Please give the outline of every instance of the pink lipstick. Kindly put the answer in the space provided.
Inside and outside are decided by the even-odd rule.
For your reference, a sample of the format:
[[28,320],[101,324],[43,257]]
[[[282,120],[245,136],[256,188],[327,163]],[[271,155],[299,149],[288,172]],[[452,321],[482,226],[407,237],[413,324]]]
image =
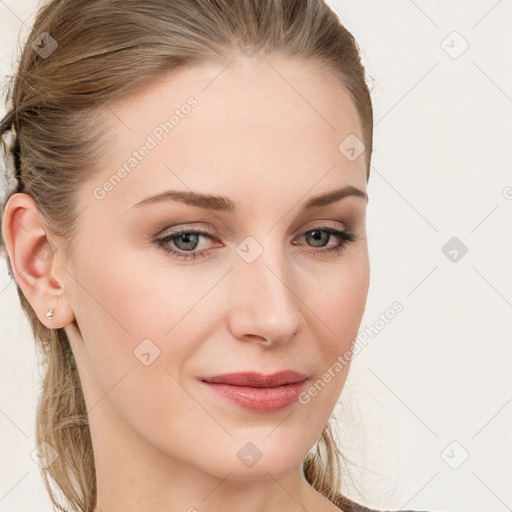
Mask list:
[[239,405],[250,410],[261,412],[273,412],[281,409],[297,401],[300,394],[304,390],[307,374],[290,370],[268,375],[254,372],[240,373],[233,373],[209,377],[201,377],[200,380],[213,391]]

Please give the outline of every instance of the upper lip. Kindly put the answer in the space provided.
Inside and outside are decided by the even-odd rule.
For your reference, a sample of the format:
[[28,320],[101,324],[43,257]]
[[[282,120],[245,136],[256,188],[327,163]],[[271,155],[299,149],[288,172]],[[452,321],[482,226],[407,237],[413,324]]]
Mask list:
[[219,383],[237,386],[260,387],[275,387],[283,385],[301,382],[307,379],[307,375],[303,373],[291,370],[286,370],[267,375],[256,372],[232,373],[208,377],[201,377],[200,380],[211,383]]

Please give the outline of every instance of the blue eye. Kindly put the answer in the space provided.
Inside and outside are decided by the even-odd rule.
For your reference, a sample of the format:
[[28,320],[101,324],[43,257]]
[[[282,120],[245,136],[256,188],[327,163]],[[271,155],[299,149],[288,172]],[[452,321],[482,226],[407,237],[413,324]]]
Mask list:
[[[183,228],[154,240],[156,244],[168,253],[180,259],[193,259],[206,256],[206,251],[196,251],[200,238],[204,237],[210,240],[215,240],[216,238],[213,232]],[[311,249],[310,252],[317,254],[323,253],[338,254],[350,243],[356,240],[356,236],[350,229],[338,230],[325,226],[327,227],[317,227],[307,231],[302,235],[312,241],[318,247],[325,247],[331,238],[334,237],[338,240],[337,244],[326,249],[318,248]]]
[[[186,229],[181,229],[155,240],[156,243],[167,252],[181,259],[193,259],[205,256],[204,251],[200,252],[194,251],[199,243],[199,238],[204,237],[211,240],[214,239],[213,233],[205,231]],[[172,242],[183,246],[177,250],[169,243]]]
[[[329,249],[317,249],[310,251],[316,254],[319,253],[333,253],[338,254],[351,242],[355,241],[356,238],[353,232],[347,228],[344,230],[338,230],[328,227],[319,227],[308,231],[303,235],[306,236],[310,234],[315,242],[327,239],[328,241],[333,236],[339,240],[338,244],[328,248]],[[322,236],[322,232],[328,235],[326,236]]]

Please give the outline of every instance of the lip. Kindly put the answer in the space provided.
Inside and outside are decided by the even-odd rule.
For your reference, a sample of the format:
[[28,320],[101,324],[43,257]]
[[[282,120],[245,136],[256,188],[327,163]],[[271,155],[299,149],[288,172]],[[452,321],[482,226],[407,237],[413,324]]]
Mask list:
[[203,377],[199,380],[212,391],[242,407],[253,411],[264,412],[274,412],[292,404],[297,401],[300,394],[304,389],[307,378],[306,374],[290,370],[286,370],[270,375],[266,375],[255,372],[233,373],[209,377]]
[[200,377],[200,380],[211,383],[223,384],[227,384],[235,386],[246,386],[260,388],[270,388],[289,384],[293,384],[301,382],[307,378],[307,374],[291,370],[285,370],[276,373],[267,375],[256,372],[244,372],[232,373],[208,377]]

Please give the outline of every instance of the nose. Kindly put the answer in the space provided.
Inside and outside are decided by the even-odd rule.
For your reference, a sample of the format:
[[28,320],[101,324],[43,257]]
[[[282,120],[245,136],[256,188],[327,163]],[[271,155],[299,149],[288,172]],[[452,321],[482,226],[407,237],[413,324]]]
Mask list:
[[229,322],[232,333],[237,339],[260,343],[269,347],[279,346],[291,340],[303,328],[305,321],[301,311],[304,306],[297,280],[294,276],[291,264],[279,250],[271,251],[267,248],[252,263],[248,263],[244,258],[236,256],[233,270],[230,273],[230,281]]

